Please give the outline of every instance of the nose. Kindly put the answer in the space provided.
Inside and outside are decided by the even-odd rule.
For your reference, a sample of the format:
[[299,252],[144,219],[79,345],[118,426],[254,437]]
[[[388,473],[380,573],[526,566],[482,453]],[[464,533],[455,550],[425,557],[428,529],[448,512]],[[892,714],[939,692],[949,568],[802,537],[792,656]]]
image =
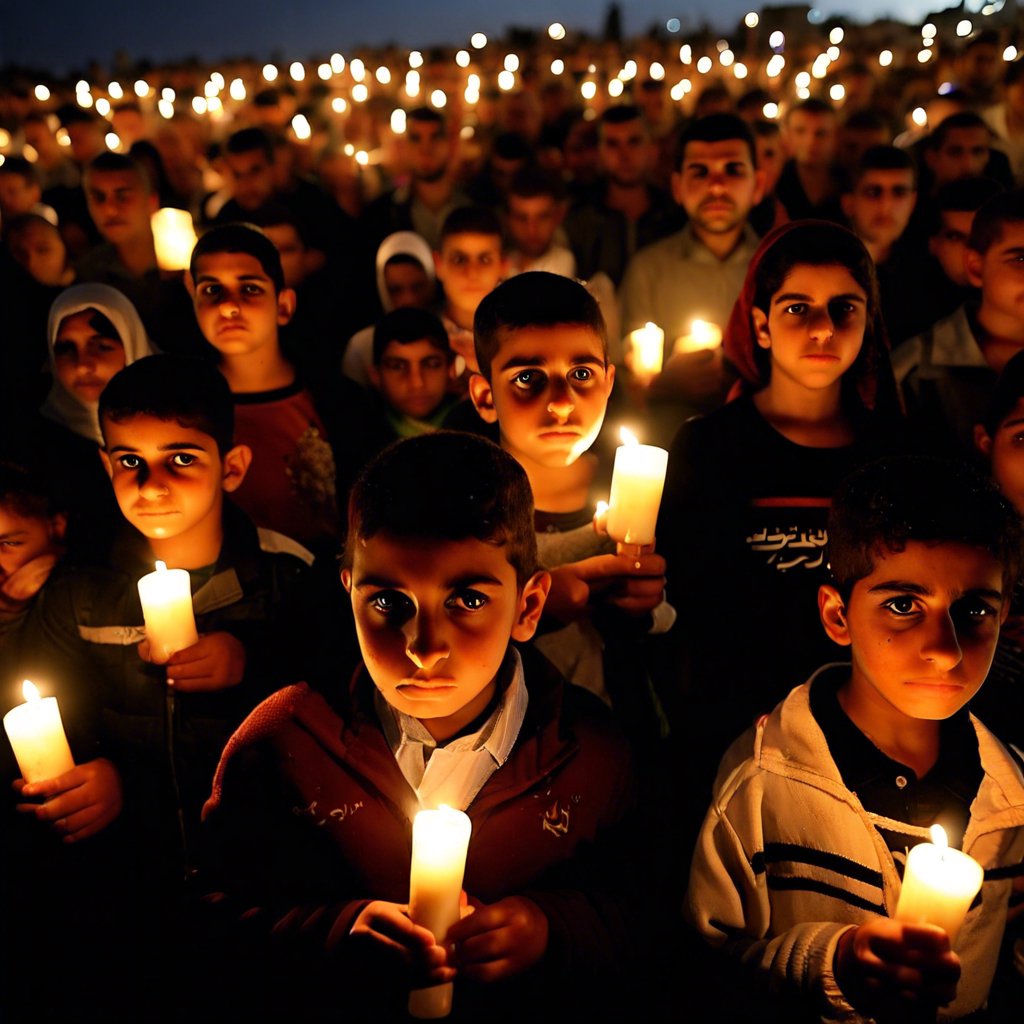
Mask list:
[[810,334],[812,339],[819,344],[825,344],[831,340],[834,334],[834,324],[832,318],[827,309],[821,309],[812,316],[810,323]]
[[139,495],[146,500],[155,500],[163,497],[169,492],[166,484],[159,475],[147,468],[141,471],[138,480]]
[[219,311],[221,316],[227,319],[232,319],[238,316],[240,311],[239,303],[232,297],[224,297],[219,304]]
[[403,630],[406,640],[406,654],[418,669],[429,670],[445,659],[450,654],[450,647],[439,624],[427,610],[419,609],[407,621]]
[[921,653],[923,660],[930,663],[937,669],[943,672],[948,672],[959,664],[963,656],[957,637],[956,624],[947,612],[934,617],[923,639]]
[[552,384],[552,392],[547,407],[548,413],[559,419],[567,419],[574,409],[574,403],[568,388],[564,381],[554,380]]
[[421,368],[417,365],[413,365],[409,372],[409,384],[411,389],[416,390],[422,389],[423,385],[423,376]]

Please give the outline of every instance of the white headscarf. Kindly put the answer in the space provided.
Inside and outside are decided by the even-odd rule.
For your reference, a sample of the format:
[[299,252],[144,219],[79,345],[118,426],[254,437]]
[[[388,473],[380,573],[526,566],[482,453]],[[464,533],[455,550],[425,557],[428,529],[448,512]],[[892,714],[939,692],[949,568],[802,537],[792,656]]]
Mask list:
[[43,415],[82,436],[102,445],[102,436],[98,419],[98,403],[85,402],[63,387],[58,377],[54,355],[54,347],[60,327],[67,317],[92,309],[103,315],[114,325],[124,349],[126,366],[156,351],[150,343],[135,307],[123,293],[107,285],[95,283],[73,285],[62,292],[51,306],[48,323],[48,354],[53,384],[40,410]]
[[382,241],[376,254],[376,277],[378,289],[383,308],[387,312],[392,311],[392,304],[388,294],[383,270],[388,260],[397,255],[405,255],[413,257],[423,268],[432,284],[435,280],[435,270],[432,250],[427,242],[418,233],[411,231],[401,231],[390,234]]

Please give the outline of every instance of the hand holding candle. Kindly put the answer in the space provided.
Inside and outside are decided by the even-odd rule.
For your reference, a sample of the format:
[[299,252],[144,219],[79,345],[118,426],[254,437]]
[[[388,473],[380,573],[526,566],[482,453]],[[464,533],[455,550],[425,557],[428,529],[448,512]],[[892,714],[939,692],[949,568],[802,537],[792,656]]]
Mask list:
[[41,698],[38,689],[28,679],[22,684],[25,703],[10,710],[4,717],[4,725],[23,777],[27,783],[40,782],[63,774],[74,767],[74,761],[69,748],[55,697]]
[[189,268],[192,251],[197,241],[191,214],[187,211],[165,206],[152,214],[151,220],[158,267],[164,271],[181,271]]
[[198,639],[192,603],[191,589],[188,571],[181,569],[168,570],[164,562],[156,561],[156,571],[141,578],[138,582],[138,586],[147,635],[153,659],[156,663],[164,663],[176,652],[192,646]]
[[[430,930],[438,945],[444,944],[449,929],[460,917],[460,899],[471,828],[470,818],[462,812],[442,805],[440,809],[420,811],[414,818],[409,911],[412,921]],[[450,984],[415,990],[410,994],[409,1011],[414,1017],[431,1018],[446,1016],[451,1010],[453,988]]]
[[667,468],[668,453],[665,449],[640,444],[631,432],[622,427],[623,444],[616,452],[606,523],[608,535],[621,544],[642,546],[654,544],[656,525]]
[[691,324],[690,332],[676,339],[673,349],[673,354],[713,350],[721,346],[723,338],[722,330],[718,325],[704,320],[696,319]]

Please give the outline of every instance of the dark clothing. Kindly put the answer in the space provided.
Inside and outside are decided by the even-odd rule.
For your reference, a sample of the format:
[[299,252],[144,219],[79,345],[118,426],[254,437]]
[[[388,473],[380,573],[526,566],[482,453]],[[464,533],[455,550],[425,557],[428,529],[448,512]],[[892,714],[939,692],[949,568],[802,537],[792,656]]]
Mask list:
[[895,346],[926,329],[948,312],[954,310],[955,304],[946,310],[950,294],[959,292],[946,280],[944,287],[931,277],[929,260],[934,261],[917,239],[909,237],[906,232],[895,244],[889,257],[885,262],[876,265],[881,313],[890,346]]
[[840,223],[844,222],[840,199],[842,192],[842,179],[838,171],[834,172],[835,187],[833,194],[817,205],[809,199],[800,181],[794,160],[788,160],[784,167],[775,188],[775,196],[782,204],[790,220],[821,219]]

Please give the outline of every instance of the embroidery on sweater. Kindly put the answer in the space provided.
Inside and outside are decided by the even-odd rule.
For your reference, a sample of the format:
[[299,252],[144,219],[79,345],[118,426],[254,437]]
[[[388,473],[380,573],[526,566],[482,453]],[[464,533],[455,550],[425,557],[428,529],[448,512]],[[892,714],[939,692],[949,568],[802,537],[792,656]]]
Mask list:
[[332,819],[339,822],[343,821],[364,807],[363,801],[358,801],[353,804],[344,804],[340,807],[333,808],[325,814],[318,810],[319,801],[314,800],[307,807],[292,807],[292,813],[297,817],[307,816],[313,819],[315,825],[320,828]]

